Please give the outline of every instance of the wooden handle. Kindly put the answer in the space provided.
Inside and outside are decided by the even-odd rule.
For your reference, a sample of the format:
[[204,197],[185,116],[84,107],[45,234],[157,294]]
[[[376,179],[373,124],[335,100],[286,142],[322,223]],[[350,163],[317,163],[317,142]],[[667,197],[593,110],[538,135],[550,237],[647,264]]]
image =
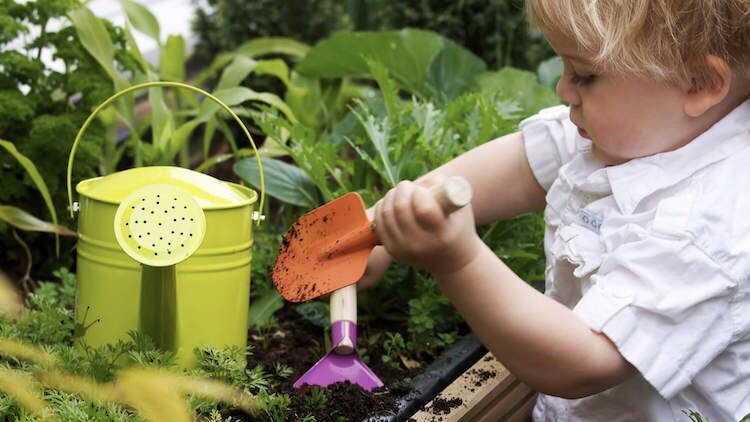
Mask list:
[[333,291],[330,296],[330,317],[331,323],[341,320],[347,320],[356,323],[357,321],[357,296],[356,283],[355,283]]
[[472,189],[470,184],[463,178],[459,176],[451,176],[441,183],[430,188],[430,192],[446,214],[449,214],[465,206],[471,202],[472,196]]
[[[331,324],[337,321],[350,321],[356,325],[357,319],[357,289],[355,283],[333,291],[330,296],[330,320]],[[331,345],[338,354],[349,354],[353,352],[355,348],[354,341],[357,340],[346,337],[338,344]]]

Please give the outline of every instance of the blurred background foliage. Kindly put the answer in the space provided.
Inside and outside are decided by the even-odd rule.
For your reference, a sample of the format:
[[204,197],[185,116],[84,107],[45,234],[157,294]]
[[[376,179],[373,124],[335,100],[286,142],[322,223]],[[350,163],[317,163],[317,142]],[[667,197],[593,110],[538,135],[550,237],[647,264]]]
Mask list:
[[196,58],[205,61],[212,59],[215,52],[231,50],[252,37],[283,36],[313,44],[337,31],[370,31],[400,29],[409,27],[434,31],[475,53],[492,69],[508,66],[533,70],[544,60],[552,56],[553,52],[539,32],[529,27],[524,10],[523,0],[346,0],[301,1],[297,0],[208,0],[209,7],[199,8],[193,25],[199,38]]

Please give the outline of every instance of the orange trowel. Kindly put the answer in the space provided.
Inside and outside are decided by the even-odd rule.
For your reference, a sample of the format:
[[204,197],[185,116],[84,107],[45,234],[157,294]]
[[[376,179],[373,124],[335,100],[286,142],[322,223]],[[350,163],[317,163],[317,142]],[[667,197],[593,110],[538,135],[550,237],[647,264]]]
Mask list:
[[[301,302],[321,296],[354,283],[361,278],[364,273],[369,255],[373,248],[380,243],[373,224],[367,217],[365,205],[357,192],[351,192],[305,214],[292,224],[283,239],[274,267],[272,276],[274,285],[285,299],[292,302]],[[470,202],[472,194],[471,187],[465,179],[453,175],[429,190],[447,214],[464,206]]]
[[[347,381],[360,386],[368,391],[383,385],[376,375],[359,358],[356,348],[356,283],[364,273],[369,255],[373,248],[380,243],[373,223],[368,219],[363,201],[357,193],[351,192],[301,216],[285,234],[274,268],[272,277],[275,286],[285,299],[292,302],[302,302],[331,292],[330,301],[332,349],[319,361],[295,382],[294,387],[300,387],[305,384],[327,386],[333,383]],[[447,214],[456,211],[470,202],[472,194],[471,187],[465,179],[458,177],[451,177],[429,190]]]

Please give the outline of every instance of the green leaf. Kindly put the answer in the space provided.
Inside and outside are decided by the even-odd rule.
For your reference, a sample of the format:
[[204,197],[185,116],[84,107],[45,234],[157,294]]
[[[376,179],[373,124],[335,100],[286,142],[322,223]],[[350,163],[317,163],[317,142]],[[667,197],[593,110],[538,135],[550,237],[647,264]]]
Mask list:
[[86,50],[94,58],[110,77],[114,83],[116,90],[120,90],[128,86],[128,82],[124,78],[116,69],[114,65],[114,47],[110,36],[101,20],[97,17],[86,7],[81,7],[68,13],[68,15],[75,28],[81,42]]
[[[276,159],[264,157],[261,160],[265,177],[266,194],[287,203],[307,208],[313,208],[320,204],[316,186],[309,176],[298,167]],[[257,188],[260,188],[259,171],[255,157],[240,160],[234,164],[233,170],[241,179]]]
[[258,63],[257,61],[251,58],[243,56],[237,56],[223,71],[220,79],[217,85],[217,90],[219,90],[234,87],[238,85],[254,70]]
[[465,92],[471,86],[478,75],[486,70],[486,65],[481,59],[474,55],[467,52],[467,50],[450,40],[445,40],[445,45],[438,55],[432,63],[429,69],[429,73],[427,78],[428,86],[435,90],[435,97],[441,100],[448,100],[453,99]]
[[172,132],[167,153],[167,158],[171,160],[183,147],[194,131],[204,120],[195,118],[180,125],[177,129]]
[[143,56],[137,43],[132,33],[130,24],[126,23],[124,30],[127,46],[129,51],[135,58],[142,67],[147,73],[150,73],[151,67],[150,63],[147,62]]
[[317,127],[322,123],[320,117],[322,113],[321,108],[324,104],[322,97],[322,93],[319,79],[302,75],[294,71],[285,93],[285,100],[300,121],[305,124],[310,126]]
[[[83,6],[68,13],[68,17],[71,21],[82,44],[86,50],[104,70],[113,82],[116,92],[128,88],[129,82],[116,70],[114,62],[114,46],[104,24],[87,7]],[[117,100],[116,107],[119,113],[127,125],[133,126],[134,95],[129,95]]]
[[53,233],[60,235],[71,236],[78,236],[75,232],[63,226],[41,220],[21,209],[12,206],[4,205],[0,205],[0,219],[13,226],[22,230],[29,231]]
[[161,51],[159,72],[162,80],[177,81],[185,81],[186,50],[184,38],[180,35],[169,35],[165,44]]
[[160,29],[158,21],[148,9],[142,5],[134,1],[128,0],[119,0],[126,14],[128,19],[133,26],[138,30],[156,41],[158,45],[161,45],[160,34]]
[[152,129],[153,145],[158,149],[163,151],[169,145],[174,129],[174,121],[171,109],[167,105],[164,99],[162,88],[151,88],[148,90],[149,96],[149,102],[151,106],[152,124]]
[[269,60],[264,60],[259,62],[254,72],[259,75],[269,75],[277,77],[280,80],[286,85],[290,84],[289,83],[289,68],[286,63],[286,62],[280,59],[273,59]]
[[[14,144],[8,141],[0,139],[0,145],[8,151],[24,168],[41,194],[46,205],[50,213],[53,223],[56,225],[58,221],[55,209],[47,185],[33,162],[17,150]],[[56,237],[56,252],[59,253],[59,239]]]
[[284,301],[281,295],[275,290],[269,290],[264,295],[253,301],[250,307],[248,317],[248,325],[263,328],[268,326],[273,323],[273,314],[284,306]]
[[[246,101],[254,101],[264,103],[276,108],[283,113],[289,120],[293,122],[297,120],[288,105],[280,98],[274,94],[262,92],[260,93],[244,87],[235,87],[215,91],[212,94],[230,107],[239,105]],[[198,118],[203,121],[207,121],[219,110],[220,106],[212,101],[203,101]]]
[[297,58],[305,57],[310,48],[308,45],[290,38],[278,37],[265,37],[251,40],[243,44],[234,51],[234,53],[244,55],[253,58],[268,54],[282,54]]

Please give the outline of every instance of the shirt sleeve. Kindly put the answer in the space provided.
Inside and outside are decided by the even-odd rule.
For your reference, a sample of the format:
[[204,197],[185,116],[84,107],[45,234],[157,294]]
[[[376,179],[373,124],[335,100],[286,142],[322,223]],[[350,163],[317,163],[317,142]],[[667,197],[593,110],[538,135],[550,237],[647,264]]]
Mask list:
[[576,126],[569,120],[569,110],[567,106],[561,105],[545,109],[521,122],[519,128],[523,135],[527,157],[533,173],[538,182],[547,191],[557,177],[560,167],[572,159],[579,147],[579,143],[582,138],[578,135]]
[[597,274],[592,277],[592,284],[574,308],[573,312],[595,331],[603,333],[616,345],[619,351],[665,399],[669,399],[689,385],[696,374],[712,362],[731,343],[734,330],[732,316],[737,284],[720,266],[687,238],[673,238],[650,235],[621,245],[604,258]]

